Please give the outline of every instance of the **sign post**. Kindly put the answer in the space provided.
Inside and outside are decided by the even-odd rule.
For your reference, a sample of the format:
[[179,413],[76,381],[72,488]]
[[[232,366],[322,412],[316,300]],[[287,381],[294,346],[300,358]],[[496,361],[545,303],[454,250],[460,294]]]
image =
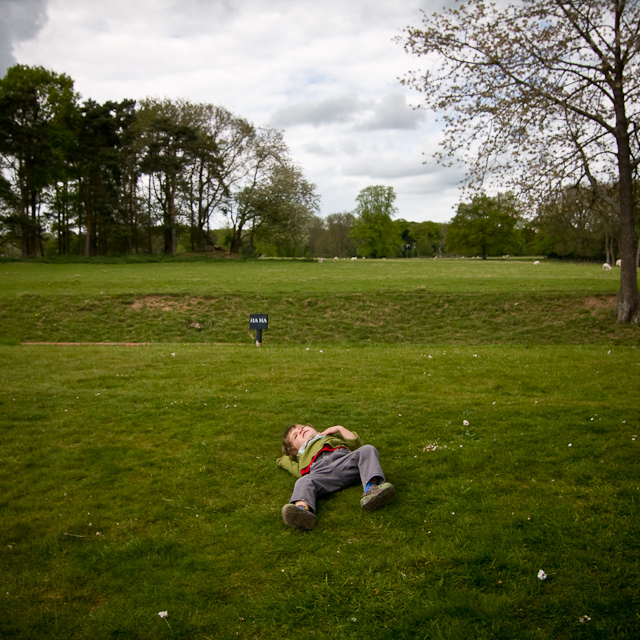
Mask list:
[[262,342],[262,330],[268,330],[268,314],[250,314],[250,330],[256,329],[256,346],[261,348]]

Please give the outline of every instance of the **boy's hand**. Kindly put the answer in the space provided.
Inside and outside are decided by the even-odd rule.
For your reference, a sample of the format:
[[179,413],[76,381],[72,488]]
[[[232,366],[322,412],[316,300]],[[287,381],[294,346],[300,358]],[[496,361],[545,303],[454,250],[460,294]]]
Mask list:
[[356,435],[342,426],[338,425],[327,428],[319,435],[329,435],[334,433],[338,433],[340,435],[345,439],[352,440],[356,438]]

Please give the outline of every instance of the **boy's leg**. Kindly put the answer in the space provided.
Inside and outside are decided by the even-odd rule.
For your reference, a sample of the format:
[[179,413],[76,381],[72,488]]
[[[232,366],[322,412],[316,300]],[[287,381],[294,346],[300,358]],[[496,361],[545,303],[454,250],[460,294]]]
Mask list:
[[385,481],[385,477],[379,461],[379,454],[376,448],[371,445],[364,445],[350,454],[348,458],[344,458],[342,472],[347,476],[354,478],[356,469],[363,486],[364,494],[360,502],[362,508],[369,511],[375,510],[391,501],[395,496],[395,489],[392,484]]
[[315,513],[316,507],[316,500],[318,493],[318,488],[313,476],[311,474],[307,474],[296,481],[293,492],[290,499],[290,503],[295,504],[299,502],[304,502],[308,506],[309,510]]
[[384,483],[385,479],[384,473],[380,464],[378,451],[374,446],[366,444],[362,446],[351,453],[344,461],[341,471],[354,482],[359,479],[362,484],[364,490],[370,482],[376,480],[378,484]]
[[316,497],[323,494],[323,488],[314,474],[307,474],[296,481],[292,495],[288,504],[284,505],[282,512],[282,516],[284,521],[287,526],[300,528],[310,530],[315,527],[317,520],[315,513],[316,503]]

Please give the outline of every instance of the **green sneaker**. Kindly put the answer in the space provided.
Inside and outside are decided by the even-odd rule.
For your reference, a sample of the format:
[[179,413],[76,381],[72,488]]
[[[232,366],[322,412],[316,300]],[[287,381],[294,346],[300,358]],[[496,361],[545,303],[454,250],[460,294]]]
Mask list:
[[316,526],[317,516],[309,510],[297,506],[291,503],[283,505],[282,512],[282,517],[285,524],[290,527],[295,527],[307,530],[311,530]]
[[393,485],[387,482],[380,485],[374,485],[365,493],[360,501],[360,505],[364,510],[371,511],[375,510],[391,502],[395,496],[395,489]]

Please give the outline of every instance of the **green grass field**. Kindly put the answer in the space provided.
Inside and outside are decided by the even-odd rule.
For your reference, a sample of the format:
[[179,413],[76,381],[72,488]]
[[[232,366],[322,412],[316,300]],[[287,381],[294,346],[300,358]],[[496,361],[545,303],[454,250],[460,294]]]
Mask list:
[[[264,261],[244,262],[88,265],[0,264],[0,360],[0,638],[333,638],[405,639],[414,638],[610,638],[634,640],[640,636],[640,464],[640,326],[617,327],[612,311],[619,273],[603,273],[598,266],[507,261],[368,261],[329,263]],[[320,428],[342,423],[379,449],[386,474],[399,491],[395,501],[380,511],[365,514],[358,506],[361,490],[355,486],[320,502],[318,527],[310,533],[286,528],[279,515],[295,480],[275,466],[282,430],[293,421],[308,421]],[[248,330],[248,313],[268,311],[270,323],[260,350]],[[61,346],[20,343],[57,342],[149,342],[143,346]]]

